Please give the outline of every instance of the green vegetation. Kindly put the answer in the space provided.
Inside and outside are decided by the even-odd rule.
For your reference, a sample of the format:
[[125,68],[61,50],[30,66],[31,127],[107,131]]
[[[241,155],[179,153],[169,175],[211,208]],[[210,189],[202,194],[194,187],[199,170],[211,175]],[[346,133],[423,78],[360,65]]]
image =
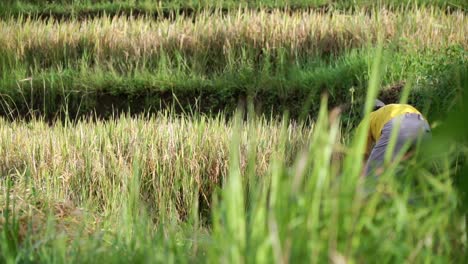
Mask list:
[[[17,1],[9,1],[1,10],[0,33],[0,263],[120,263],[251,262],[374,263],[467,262],[468,241],[468,164],[467,90],[467,26],[463,1],[413,1],[406,6],[398,1],[324,1],[250,1],[246,8],[234,7],[234,1],[225,1],[214,7],[210,1],[192,1],[128,1]],[[380,178],[361,178],[366,123],[361,131],[354,131],[355,123],[371,110],[371,103],[378,96],[388,102],[409,102],[422,111],[433,126],[433,141],[407,160],[388,163]],[[313,8],[325,5],[320,13],[302,8],[306,5]],[[131,12],[145,15],[132,17]]]

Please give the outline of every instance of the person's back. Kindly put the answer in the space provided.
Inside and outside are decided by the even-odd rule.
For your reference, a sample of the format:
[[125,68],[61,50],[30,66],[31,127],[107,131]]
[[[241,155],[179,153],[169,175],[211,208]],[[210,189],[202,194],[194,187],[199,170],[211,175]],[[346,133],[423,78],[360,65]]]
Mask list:
[[389,104],[381,107],[377,110],[370,113],[370,131],[375,142],[379,140],[384,125],[392,119],[398,116],[402,115],[406,113],[413,113],[418,114],[422,116],[418,110],[412,106],[407,104]]
[[412,145],[416,143],[419,138],[430,132],[429,126],[427,122],[419,111],[411,105],[403,104],[392,104],[386,105],[376,99],[376,106],[375,111],[371,112],[369,116],[369,130],[366,151],[366,158],[369,154],[365,169],[365,175],[369,174],[383,165],[385,154],[389,145],[392,131],[395,127],[397,135],[396,140],[395,147],[392,154],[392,160],[405,146],[405,144]]

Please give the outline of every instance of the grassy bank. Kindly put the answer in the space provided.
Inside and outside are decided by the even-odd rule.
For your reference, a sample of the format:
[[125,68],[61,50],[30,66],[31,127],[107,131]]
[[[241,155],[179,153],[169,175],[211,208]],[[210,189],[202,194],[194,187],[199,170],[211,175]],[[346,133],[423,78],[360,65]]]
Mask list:
[[228,0],[224,1],[205,0],[203,1],[183,1],[177,0],[161,1],[155,0],[133,1],[126,0],[114,1],[87,1],[65,0],[52,2],[45,0],[5,0],[4,5],[0,13],[1,17],[14,16],[19,16],[25,14],[36,16],[50,16],[62,18],[90,16],[100,16],[104,14],[112,15],[117,14],[140,14],[151,15],[159,17],[163,16],[167,17],[179,13],[183,13],[192,15],[200,12],[200,10],[215,9],[222,9],[226,11],[243,7],[253,8],[286,9],[310,9],[327,12],[331,10],[339,10],[343,11],[378,8],[394,9],[407,8],[410,6],[416,7],[427,6],[439,8],[443,10],[466,10],[467,4],[462,0],[443,1],[437,0],[421,0],[405,1],[385,0],[377,1],[361,0],[357,1],[325,0],[289,0],[275,1],[271,0],[239,1]]
[[[50,118],[67,116],[73,119],[92,113],[105,118],[117,112],[130,112],[134,114],[145,112],[154,112],[170,108],[182,113],[198,112],[215,114],[219,112],[229,115],[238,107],[251,99],[255,104],[255,112],[268,115],[280,115],[287,110],[294,119],[317,115],[320,97],[324,93],[330,94],[330,106],[345,106],[344,118],[352,121],[359,117],[362,104],[361,98],[365,95],[369,77],[369,70],[373,56],[373,49],[351,51],[339,57],[328,59],[312,58],[295,65],[287,61],[275,66],[268,57],[256,64],[246,55],[240,57],[221,72],[209,74],[198,73],[192,67],[183,67],[184,61],[165,62],[153,69],[144,67],[128,71],[123,71],[107,65],[101,66],[57,69],[37,69],[31,75],[26,68],[15,69],[4,75],[1,81],[1,113],[8,118],[25,117],[32,115]],[[461,76],[466,74],[467,53],[462,47],[452,47],[447,49],[429,50],[418,52],[398,52],[389,49],[385,54],[381,96],[387,103],[396,102],[401,94],[395,87],[406,81],[411,88],[409,101],[423,111],[431,118],[438,118],[447,112],[447,106],[462,92],[456,88]]]

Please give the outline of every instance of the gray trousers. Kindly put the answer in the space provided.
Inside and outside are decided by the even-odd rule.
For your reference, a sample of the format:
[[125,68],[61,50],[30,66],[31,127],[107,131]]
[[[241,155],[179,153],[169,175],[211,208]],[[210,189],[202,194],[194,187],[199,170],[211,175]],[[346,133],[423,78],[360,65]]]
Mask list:
[[365,169],[366,175],[372,174],[374,170],[380,167],[384,164],[385,153],[388,151],[392,133],[395,128],[396,138],[392,155],[390,156],[392,161],[399,153],[408,151],[410,148],[415,146],[420,140],[430,138],[431,136],[430,128],[427,122],[421,115],[414,113],[406,113],[392,119],[384,125],[380,138],[373,148],[367,162]]

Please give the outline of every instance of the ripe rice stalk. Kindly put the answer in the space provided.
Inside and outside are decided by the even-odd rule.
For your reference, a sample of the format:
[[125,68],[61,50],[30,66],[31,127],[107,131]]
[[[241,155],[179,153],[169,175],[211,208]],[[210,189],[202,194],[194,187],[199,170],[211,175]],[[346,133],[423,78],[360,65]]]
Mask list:
[[[100,121],[96,123],[81,121],[73,125],[57,123],[51,127],[40,121],[27,124],[20,122],[6,123],[0,120],[0,153],[3,157],[0,161],[0,174],[12,177],[16,185],[26,184],[20,174],[27,171],[29,183],[49,194],[48,200],[70,201],[78,205],[84,199],[92,201],[101,210],[111,206],[109,198],[118,195],[112,190],[118,190],[126,185],[126,177],[132,174],[134,164],[138,163],[140,174],[140,195],[145,202],[153,201],[153,210],[158,211],[165,210],[166,206],[176,206],[180,218],[186,216],[192,205],[191,198],[197,190],[207,207],[211,202],[211,196],[227,174],[228,168],[230,138],[234,132],[232,122],[220,116],[214,119],[192,119],[188,117],[175,118],[165,112],[146,120],[142,117],[134,119],[124,116],[105,122]],[[239,146],[241,172],[246,171],[248,134],[254,133],[258,140],[255,173],[260,177],[266,173],[270,162],[270,157],[275,153],[279,138],[281,126],[279,122],[260,119],[257,124],[243,124]],[[290,160],[306,141],[312,129],[292,123],[287,128],[289,145],[286,158]]]

